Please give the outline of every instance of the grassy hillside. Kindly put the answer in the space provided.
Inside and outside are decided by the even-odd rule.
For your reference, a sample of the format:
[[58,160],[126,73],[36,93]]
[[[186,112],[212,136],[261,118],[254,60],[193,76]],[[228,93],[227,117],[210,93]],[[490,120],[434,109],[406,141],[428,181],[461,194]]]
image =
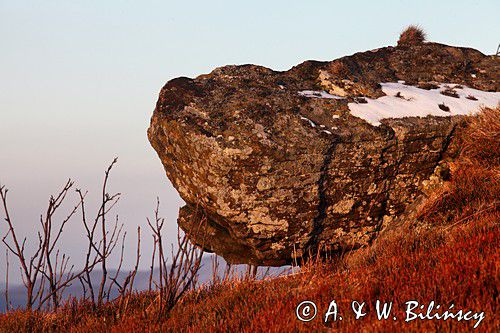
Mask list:
[[[419,331],[423,330],[456,331],[472,329],[477,320],[415,320],[405,323],[405,302],[414,300],[427,306],[431,301],[441,305],[441,313],[454,303],[454,313],[460,309],[483,312],[485,316],[478,326],[477,331],[494,331],[500,329],[500,320],[495,317],[499,304],[498,294],[500,253],[498,249],[500,212],[498,201],[500,197],[500,109],[489,110],[469,119],[467,128],[460,138],[461,155],[451,166],[450,180],[430,194],[429,198],[421,204],[416,215],[382,234],[371,246],[338,258],[310,261],[297,274],[261,281],[234,278],[215,282],[191,292],[184,296],[169,313],[159,314],[155,293],[135,294],[94,309],[84,302],[73,301],[55,313],[31,313],[19,311],[0,316],[0,331],[71,331],[75,332],[98,331],[222,331],[233,332],[238,331],[257,332],[320,331],[335,328],[344,331]],[[304,300],[314,301],[318,310],[317,317],[309,322],[300,322],[296,316],[296,306]],[[375,300],[385,302],[394,301],[393,310],[388,320],[376,320]],[[336,300],[342,320],[323,322],[331,300]],[[354,300],[366,303],[363,318],[356,321],[350,304]]]

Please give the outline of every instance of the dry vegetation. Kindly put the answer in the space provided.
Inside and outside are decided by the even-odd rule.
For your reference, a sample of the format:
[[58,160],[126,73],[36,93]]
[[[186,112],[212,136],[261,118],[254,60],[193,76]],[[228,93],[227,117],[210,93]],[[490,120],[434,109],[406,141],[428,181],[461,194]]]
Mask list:
[[343,78],[347,77],[350,73],[349,69],[345,63],[341,60],[336,60],[330,65],[329,72],[335,77],[339,78]]
[[[158,291],[127,294],[118,299],[95,308],[89,300],[72,301],[52,312],[13,311],[0,317],[0,331],[116,331],[189,331],[194,332],[217,331],[277,332],[300,331],[322,331],[333,327],[345,331],[459,331],[472,329],[473,322],[441,321],[416,321],[406,324],[403,319],[378,321],[372,313],[374,300],[395,301],[396,317],[404,319],[404,301],[415,300],[428,303],[432,300],[443,305],[486,312],[486,316],[477,331],[498,331],[500,323],[497,317],[500,254],[498,250],[500,212],[498,202],[500,195],[500,139],[500,109],[486,111],[469,119],[467,128],[460,139],[463,149],[460,157],[452,164],[450,181],[431,195],[419,209],[417,221],[407,221],[381,235],[370,247],[334,259],[310,261],[302,267],[300,273],[259,281],[249,278],[216,279],[210,284],[186,292],[169,311],[161,311]],[[345,320],[324,324],[320,317],[304,324],[296,319],[295,308],[302,300],[314,300],[323,316],[332,298],[336,300]],[[351,300],[367,301],[368,317],[356,321],[350,309]],[[124,298],[129,307],[122,307]]]
[[405,30],[401,32],[398,42],[398,46],[408,46],[422,44],[426,39],[426,34],[423,30],[423,29],[418,26],[414,25],[409,25]]

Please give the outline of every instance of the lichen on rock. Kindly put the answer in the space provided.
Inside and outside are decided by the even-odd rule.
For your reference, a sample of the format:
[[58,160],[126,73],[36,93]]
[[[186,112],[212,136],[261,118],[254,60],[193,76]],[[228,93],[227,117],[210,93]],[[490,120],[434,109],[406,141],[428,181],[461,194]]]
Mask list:
[[[247,263],[257,265],[282,265],[319,248],[334,251],[350,250],[367,245],[382,228],[392,223],[430,186],[437,184],[447,161],[456,155],[454,136],[463,116],[381,118],[377,127],[352,114],[348,104],[369,103],[385,95],[380,83],[403,81],[407,84],[431,89],[435,81],[453,83],[483,91],[499,91],[496,76],[499,60],[469,48],[457,48],[435,43],[423,43],[401,47],[388,47],[356,54],[331,62],[307,61],[284,72],[277,72],[260,66],[250,65],[222,67],[194,79],[178,78],[170,81],[162,88],[148,131],[149,140],[163,163],[167,176],[187,204],[180,209],[178,223],[188,233],[201,220],[205,220],[203,237],[191,235],[193,241],[208,251],[216,252],[232,263]],[[304,91],[325,93],[299,94]]]

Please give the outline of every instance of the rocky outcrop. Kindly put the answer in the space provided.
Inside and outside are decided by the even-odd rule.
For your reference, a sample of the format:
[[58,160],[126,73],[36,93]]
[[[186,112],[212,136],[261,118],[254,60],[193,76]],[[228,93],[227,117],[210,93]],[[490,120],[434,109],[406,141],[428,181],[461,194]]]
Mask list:
[[[451,82],[486,91],[499,91],[497,77],[499,60],[468,48],[459,48],[433,43],[407,47],[387,47],[353,55],[330,62],[307,61],[285,72],[277,72],[263,67],[251,65],[222,67],[193,79],[183,77],[171,80],[162,88],[148,131],[149,140],[161,159],[168,177],[186,203],[180,210],[178,224],[200,245],[223,256],[228,262],[261,265],[282,265],[313,250],[346,251],[368,244],[383,226],[391,223],[411,203],[421,195],[426,185],[446,175],[445,159],[455,156],[452,141],[461,117],[419,117],[382,120],[378,127],[350,114],[349,103],[365,103],[385,95],[379,83],[401,81],[426,89],[435,88],[436,82]],[[199,220],[203,220],[204,234],[190,232],[198,227]]]

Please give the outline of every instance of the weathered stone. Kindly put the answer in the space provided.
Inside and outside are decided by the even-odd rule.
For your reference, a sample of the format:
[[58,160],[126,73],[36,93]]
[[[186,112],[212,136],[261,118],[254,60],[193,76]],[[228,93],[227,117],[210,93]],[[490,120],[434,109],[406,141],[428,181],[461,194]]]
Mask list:
[[[347,104],[362,96],[373,98],[383,96],[379,83],[402,80],[415,85],[433,81],[458,83],[484,90],[498,91],[498,59],[486,56],[473,49],[428,43],[409,47],[387,47],[335,60],[343,64],[341,70],[331,62],[307,61],[285,72],[276,72],[263,67],[251,65],[221,67],[195,79],[179,78],[169,81],[161,91],[148,133],[149,140],[161,159],[168,177],[186,203],[180,211],[178,223],[188,233],[204,218],[205,237],[193,237],[193,241],[225,257],[229,262],[265,265],[282,265],[320,246],[336,251],[350,250],[368,244],[384,224],[389,223],[420,195],[437,168],[443,168],[443,161],[455,154],[456,149],[448,149],[459,118],[441,117],[386,119],[377,127],[351,115]],[[323,90],[346,98],[308,98],[297,93],[306,90]]]

